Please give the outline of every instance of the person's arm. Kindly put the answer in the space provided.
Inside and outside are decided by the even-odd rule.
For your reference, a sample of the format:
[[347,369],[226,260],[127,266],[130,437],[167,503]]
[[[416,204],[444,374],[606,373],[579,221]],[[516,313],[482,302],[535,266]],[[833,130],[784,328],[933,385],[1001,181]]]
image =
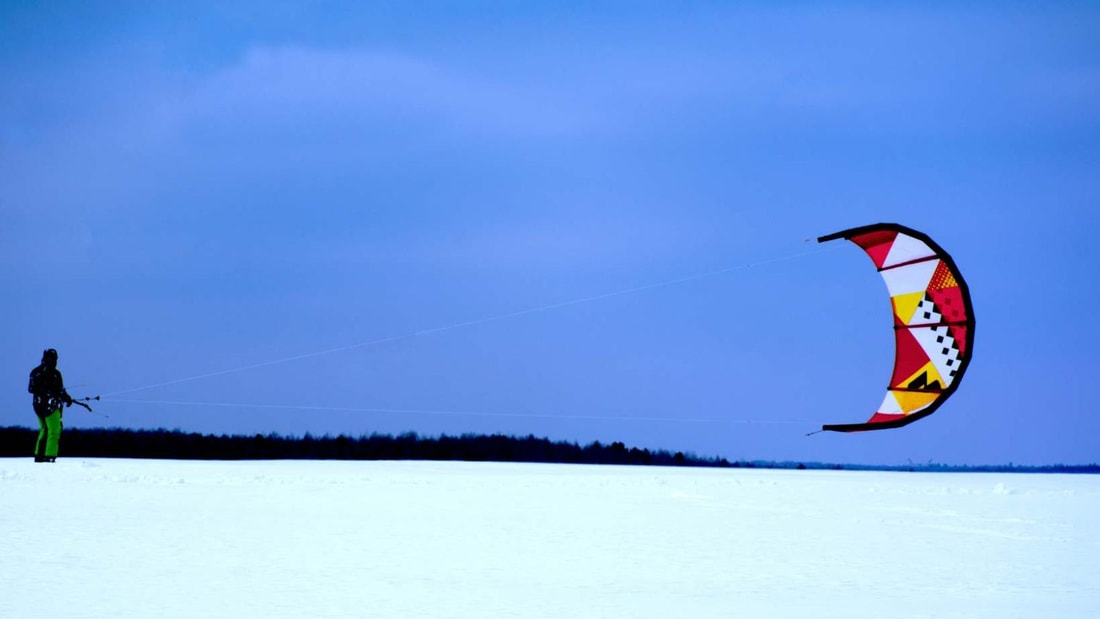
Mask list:
[[71,406],[73,402],[73,398],[69,395],[64,387],[62,375],[61,375],[60,371],[57,371],[57,375],[59,391],[59,396],[61,401],[67,406]]

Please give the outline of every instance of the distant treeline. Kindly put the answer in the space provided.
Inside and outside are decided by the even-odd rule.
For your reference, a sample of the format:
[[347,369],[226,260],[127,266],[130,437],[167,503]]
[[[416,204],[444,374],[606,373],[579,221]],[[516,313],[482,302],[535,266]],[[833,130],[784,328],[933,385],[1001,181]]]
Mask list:
[[[721,457],[707,458],[688,453],[627,447],[623,442],[580,444],[530,436],[483,435],[471,434],[431,437],[410,433],[395,435],[373,434],[353,438],[345,435],[316,437],[309,434],[299,437],[271,434],[241,435],[213,435],[178,431],[116,429],[68,429],[62,434],[61,457],[227,460],[296,459],[323,460],[438,460],[675,466],[738,468],[829,470],[866,470],[967,472],[1100,473],[1100,465],[1017,466],[1012,464],[980,466],[943,465],[934,463],[892,466],[833,464],[810,462],[733,461]],[[31,457],[37,431],[24,427],[0,427],[0,457]]]
[[[395,460],[443,460],[683,466],[730,466],[724,460],[700,458],[685,453],[628,448],[620,441],[605,445],[597,442],[584,446],[568,442],[556,442],[534,436],[474,435],[428,437],[412,433],[396,435],[374,434],[357,437],[343,435],[318,437],[308,434],[300,438],[274,434],[238,435],[215,435],[162,430],[102,429],[65,429],[61,439],[61,457],[239,460],[274,459]],[[22,427],[1,427],[0,432],[0,457],[31,456],[37,431]]]

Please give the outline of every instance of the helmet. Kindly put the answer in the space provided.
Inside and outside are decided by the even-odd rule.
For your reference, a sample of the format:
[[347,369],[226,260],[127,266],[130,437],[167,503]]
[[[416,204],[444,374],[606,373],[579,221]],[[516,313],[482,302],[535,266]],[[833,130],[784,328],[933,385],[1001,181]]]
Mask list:
[[58,358],[58,352],[54,349],[50,348],[43,351],[42,363],[50,367],[56,367],[57,362]]

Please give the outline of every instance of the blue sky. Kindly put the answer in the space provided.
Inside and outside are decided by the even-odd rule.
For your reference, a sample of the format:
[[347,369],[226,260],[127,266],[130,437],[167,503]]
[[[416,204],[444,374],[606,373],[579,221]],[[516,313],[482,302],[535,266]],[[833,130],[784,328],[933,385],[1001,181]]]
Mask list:
[[[1093,316],[1100,222],[1100,6],[1077,3],[505,3],[91,3],[74,8],[44,3],[4,3],[0,17],[0,278],[1,286],[0,425],[34,424],[24,380],[45,347],[56,347],[73,394],[106,396],[95,412],[67,411],[67,427],[114,426],[238,433],[503,432],[582,442],[597,440],[734,458],[875,463],[1080,463],[1100,461],[1100,423],[1091,394],[1100,334]],[[851,244],[806,242],[824,234],[883,220],[924,230],[951,252],[971,285],[978,323],[974,362],[954,398],[932,417],[894,432],[804,435],[825,423],[863,422],[880,402],[893,359],[889,301],[867,257]]]

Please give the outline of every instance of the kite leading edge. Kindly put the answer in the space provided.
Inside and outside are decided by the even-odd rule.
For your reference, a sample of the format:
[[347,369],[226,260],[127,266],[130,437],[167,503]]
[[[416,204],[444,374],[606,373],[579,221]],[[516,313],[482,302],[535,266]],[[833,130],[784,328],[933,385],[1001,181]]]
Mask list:
[[886,283],[893,307],[896,347],[893,373],[883,402],[871,418],[862,423],[823,425],[825,431],[852,432],[903,427],[934,412],[956,391],[972,357],[975,322],[969,289],[950,255],[924,233],[897,224],[880,223],[846,230],[817,238],[820,243],[838,239],[847,239],[862,248],[871,259]]

